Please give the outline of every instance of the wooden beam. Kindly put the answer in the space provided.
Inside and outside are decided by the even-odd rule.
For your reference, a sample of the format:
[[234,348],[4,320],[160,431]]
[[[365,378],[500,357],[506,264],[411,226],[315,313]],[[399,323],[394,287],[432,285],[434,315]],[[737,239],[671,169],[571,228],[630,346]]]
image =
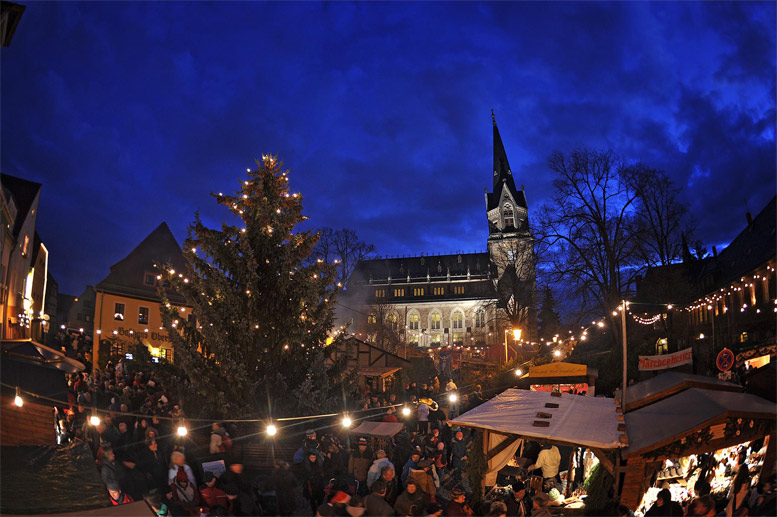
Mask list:
[[763,464],[759,478],[761,480],[767,479],[772,475],[775,461],[777,458],[777,435],[773,432],[764,439],[768,441],[765,456],[763,460]]
[[502,452],[507,448],[516,442],[520,437],[516,435],[508,436],[501,442],[491,450],[486,453],[487,462],[488,461],[492,460],[494,457]]
[[596,456],[599,460],[603,467],[615,478],[615,469],[614,465],[612,461],[602,449],[594,448],[589,448]]

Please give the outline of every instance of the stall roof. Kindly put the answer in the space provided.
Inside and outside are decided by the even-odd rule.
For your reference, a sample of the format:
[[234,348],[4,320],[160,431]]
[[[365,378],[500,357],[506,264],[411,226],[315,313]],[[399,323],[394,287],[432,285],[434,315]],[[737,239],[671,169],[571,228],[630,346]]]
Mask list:
[[42,366],[46,368],[57,369],[67,373],[78,373],[86,368],[81,362],[67,357],[61,352],[40,343],[27,339],[21,340],[3,340],[0,343],[4,359],[12,359]]
[[363,422],[358,427],[351,431],[352,434],[367,436],[372,436],[380,438],[390,439],[401,431],[404,426],[402,423],[384,422]]
[[695,388],[691,388],[668,398],[626,414],[625,418],[629,439],[629,446],[623,450],[624,456],[631,456],[655,449],[665,443],[703,426],[711,420],[725,415],[774,419],[777,415],[777,409],[773,403],[751,394]]
[[[490,400],[452,420],[450,424],[491,430],[501,433],[605,449],[611,449],[620,447],[616,408],[612,398],[592,397],[564,394],[557,398],[549,392],[509,389]],[[536,427],[534,421],[548,422],[548,427]],[[538,418],[540,412],[552,414],[550,419]],[[545,407],[547,403],[558,404],[558,408]]]
[[725,391],[742,391],[742,387],[738,384],[722,381],[714,377],[710,377],[672,371],[659,374],[652,378],[627,387],[626,402],[626,410],[631,411],[662,400],[675,394],[691,388],[698,388]]
[[401,369],[400,367],[387,367],[371,366],[367,367],[358,366],[354,367],[358,375],[362,375],[368,377],[385,377],[391,375],[395,373]]

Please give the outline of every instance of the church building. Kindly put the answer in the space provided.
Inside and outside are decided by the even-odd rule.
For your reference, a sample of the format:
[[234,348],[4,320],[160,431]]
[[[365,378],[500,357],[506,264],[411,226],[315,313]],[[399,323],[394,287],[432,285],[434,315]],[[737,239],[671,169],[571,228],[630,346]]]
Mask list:
[[434,254],[365,260],[358,263],[340,300],[345,309],[341,319],[354,322],[350,331],[369,342],[391,346],[407,344],[423,347],[452,346],[484,348],[507,343],[513,348],[523,342],[537,342],[537,322],[534,242],[528,221],[528,208],[523,188],[517,188],[493,113],[493,181],[491,191],[485,190],[486,219],[488,227],[487,251],[480,253]]

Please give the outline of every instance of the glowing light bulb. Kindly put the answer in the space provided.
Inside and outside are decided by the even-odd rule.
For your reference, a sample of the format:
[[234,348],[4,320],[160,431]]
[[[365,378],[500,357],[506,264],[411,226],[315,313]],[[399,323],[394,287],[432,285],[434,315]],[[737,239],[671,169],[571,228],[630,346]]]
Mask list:
[[267,426],[266,431],[269,436],[272,436],[276,435],[277,431],[277,429],[275,425],[271,424]]
[[21,396],[21,394],[19,388],[16,389],[16,394],[14,400],[14,405],[20,408],[22,407],[24,402]]
[[182,425],[177,428],[177,434],[182,437],[187,435],[188,431],[186,427]]
[[92,426],[96,426],[100,424],[100,420],[98,416],[94,415],[90,417],[89,421]]
[[515,375],[517,376],[521,376],[523,372],[522,371],[520,368],[515,370]]
[[404,407],[402,410],[402,414],[405,416],[411,415],[410,414],[411,412],[409,408],[408,407]]
[[352,420],[347,416],[345,416],[342,420],[342,425],[347,428],[351,426],[352,422]]
[[449,395],[449,401],[455,403],[458,399],[458,398],[457,394],[453,393]]
[[554,351],[554,355],[555,357],[559,357],[561,356],[561,352],[559,350],[555,350],[557,351]]

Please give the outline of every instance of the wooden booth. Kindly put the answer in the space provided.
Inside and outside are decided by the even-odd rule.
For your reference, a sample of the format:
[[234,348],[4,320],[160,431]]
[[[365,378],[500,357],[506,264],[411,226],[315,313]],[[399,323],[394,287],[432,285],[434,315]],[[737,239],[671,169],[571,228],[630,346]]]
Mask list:
[[351,337],[335,345],[330,346],[330,355],[327,360],[330,364],[344,355],[348,357],[348,367],[357,371],[359,385],[363,388],[367,388],[379,392],[385,392],[389,387],[394,375],[403,368],[410,365],[409,361],[376,346],[353,337]]
[[530,367],[529,372],[521,377],[522,382],[534,391],[557,391],[565,393],[583,394],[591,397],[595,395],[595,383],[598,376],[598,370],[582,364],[559,362],[554,362],[542,365]]

